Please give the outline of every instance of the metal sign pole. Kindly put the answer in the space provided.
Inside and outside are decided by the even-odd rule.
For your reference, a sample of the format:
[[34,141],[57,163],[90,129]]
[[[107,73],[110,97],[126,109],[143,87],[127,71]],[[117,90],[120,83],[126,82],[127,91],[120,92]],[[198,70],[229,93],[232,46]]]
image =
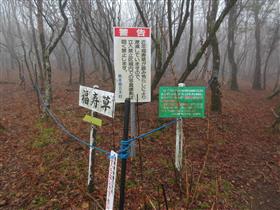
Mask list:
[[[127,159],[125,158],[123,158],[121,164],[121,171],[120,188],[120,195],[119,206],[119,210],[124,210],[125,198],[125,191],[126,173],[126,165]],[[128,97],[125,101],[124,106],[124,121],[123,136],[123,140],[127,140],[128,138],[129,124],[130,106],[130,100]]]
[[[131,102],[130,105],[130,133],[131,137],[136,137],[136,107],[135,102]],[[136,155],[136,147],[135,147],[136,145],[134,140],[132,143],[131,141],[130,152],[131,157],[135,157]]]
[[[94,147],[96,146],[96,133],[97,131],[95,126],[93,125],[91,125],[90,138],[90,144],[91,146],[89,150],[89,160],[88,177],[88,192],[91,193],[93,192],[94,188],[94,175],[95,157],[95,151]],[[93,114],[93,110],[91,113],[91,116],[95,115],[96,117],[96,114]]]

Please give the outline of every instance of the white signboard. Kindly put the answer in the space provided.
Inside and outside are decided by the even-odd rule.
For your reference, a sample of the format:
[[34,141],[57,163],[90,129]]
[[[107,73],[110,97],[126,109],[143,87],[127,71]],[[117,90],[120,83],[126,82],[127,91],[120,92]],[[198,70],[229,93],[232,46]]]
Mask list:
[[79,95],[79,105],[86,108],[93,110],[95,112],[111,117],[115,116],[114,115],[115,104],[114,93],[109,92],[84,86],[80,86]]
[[116,90],[115,88],[116,103],[123,103],[126,98],[130,98],[132,102],[151,102],[151,28],[126,28],[114,27],[114,56],[115,78],[115,82]]
[[111,150],[110,157],[109,173],[108,178],[107,194],[106,203],[106,210],[112,210],[113,208],[114,196],[115,190],[115,186],[117,171],[117,165],[118,155],[116,152],[112,151]]

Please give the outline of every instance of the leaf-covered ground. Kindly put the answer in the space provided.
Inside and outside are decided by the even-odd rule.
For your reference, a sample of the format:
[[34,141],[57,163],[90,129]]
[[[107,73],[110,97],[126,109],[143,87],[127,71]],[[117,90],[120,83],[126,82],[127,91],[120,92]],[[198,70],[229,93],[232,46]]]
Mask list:
[[[271,100],[265,99],[270,91],[254,91],[244,86],[239,93],[223,89],[223,114],[216,114],[209,112],[207,107],[207,118],[203,119],[184,120],[185,144],[184,170],[180,179],[174,168],[175,136],[175,126],[154,134],[149,138],[140,141],[141,153],[137,143],[137,157],[128,160],[126,198],[126,209],[144,209],[146,203],[146,209],[165,209],[163,188],[166,194],[169,209],[207,209],[234,209],[275,210],[280,209],[280,134],[270,129],[274,119],[271,110],[279,101],[279,96]],[[25,90],[15,85],[0,83],[0,209],[88,209],[89,202],[94,200],[103,208],[105,204],[109,161],[103,154],[97,153],[96,160],[96,185],[94,193],[88,194],[86,187],[87,181],[88,149],[67,137],[50,121],[43,120],[40,116],[36,95],[30,88]],[[89,136],[89,124],[82,121],[83,116],[90,111],[78,106],[78,86],[67,86],[59,85],[54,88],[53,111],[69,130],[83,139],[87,140]],[[104,121],[104,125],[98,129],[97,142],[98,146],[107,150],[113,149],[117,150],[122,134],[122,107],[117,107],[116,115],[114,120],[101,117]],[[150,130],[168,121],[157,118],[157,102],[146,104],[138,107],[140,133]],[[115,198],[115,206],[118,206],[118,181]],[[118,168],[118,180],[120,176],[120,168]],[[210,97],[208,92],[208,107]],[[139,157],[140,153],[142,160],[142,165]]]

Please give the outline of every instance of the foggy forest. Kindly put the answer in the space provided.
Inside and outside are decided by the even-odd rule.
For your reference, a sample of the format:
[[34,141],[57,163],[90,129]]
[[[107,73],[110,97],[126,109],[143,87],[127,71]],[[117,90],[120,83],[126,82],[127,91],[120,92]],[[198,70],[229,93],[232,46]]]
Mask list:
[[50,209],[97,210],[101,209],[192,210],[280,210],[280,0],[0,0],[0,208],[9,210]]

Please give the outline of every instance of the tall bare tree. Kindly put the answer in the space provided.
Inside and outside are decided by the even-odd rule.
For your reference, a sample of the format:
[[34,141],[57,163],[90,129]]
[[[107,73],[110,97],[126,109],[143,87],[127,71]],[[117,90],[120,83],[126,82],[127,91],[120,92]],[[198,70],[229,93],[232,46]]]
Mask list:
[[[52,99],[52,71],[51,67],[50,56],[53,51],[57,45],[59,41],[63,35],[66,29],[68,23],[68,19],[65,13],[65,10],[67,3],[68,0],[59,0],[58,3],[59,10],[61,15],[63,19],[63,24],[60,30],[56,33],[55,32],[55,28],[45,14],[43,0],[37,0],[36,4],[37,8],[37,23],[40,40],[41,47],[42,53],[43,69],[45,76],[45,103],[48,108],[50,108],[50,104]],[[45,21],[51,30],[51,34],[48,43],[46,43],[46,39],[44,27],[44,21],[42,20],[46,20]]]
[[114,70],[112,56],[112,45],[113,41],[112,30],[113,26],[117,23],[115,22],[116,18],[115,18],[112,6],[113,6],[112,2],[101,1],[99,0],[95,1],[89,0],[80,0],[79,3],[81,7],[82,13],[81,12],[84,29],[84,33],[87,39],[91,46],[91,50],[94,48],[100,57],[105,63],[111,79],[113,85],[115,81],[114,76]]
[[[235,5],[231,10],[229,13],[228,20],[228,32],[227,36],[228,38],[227,49],[228,55],[228,59],[230,66],[231,70],[230,87],[233,90],[238,90],[237,76],[238,68],[237,64],[235,60],[235,35],[237,28],[237,20],[238,14],[237,9],[237,5]],[[229,1],[226,2],[229,3]]]
[[280,21],[278,17],[273,25],[274,25],[274,29],[272,31],[271,37],[269,37],[268,41],[269,43],[268,50],[264,65],[263,76],[263,89],[266,89],[266,78],[268,66],[269,60],[272,54],[275,50],[277,48],[277,44],[280,38],[279,30],[280,28]]
[[254,73],[253,80],[252,88],[258,90],[262,89],[261,88],[261,22],[260,18],[261,2],[257,0],[254,0],[253,8],[255,27],[255,46],[256,50],[255,61],[255,69]]
[[[176,50],[178,46],[186,25],[189,15],[190,0],[183,1],[179,1],[180,8],[178,13],[175,17],[171,18],[172,5],[170,0],[167,1],[168,27],[167,26],[169,40],[168,42],[169,44],[169,49],[166,58],[162,62],[162,45],[164,44],[159,41],[160,39],[152,35],[152,39],[154,44],[154,48],[156,49],[156,60],[158,60],[155,70],[155,73],[152,84],[152,91],[155,90],[159,82],[166,71],[168,67],[171,62]],[[137,0],[134,0],[137,10],[145,27],[150,26],[145,16],[144,11]],[[162,30],[160,30],[162,37],[165,34],[162,34]],[[176,31],[172,30],[172,28],[176,28]],[[173,26],[177,23],[176,27]]]
[[71,2],[71,4],[70,11],[72,15],[74,30],[74,36],[72,37],[75,41],[77,45],[77,50],[79,69],[79,83],[84,85],[85,83],[85,68],[84,55],[84,51],[82,46],[83,42],[83,34],[82,15],[82,11],[81,4],[79,4],[79,1],[73,0]]
[[179,82],[184,82],[186,79],[195,68],[198,64],[201,58],[206,50],[210,44],[215,35],[224,19],[231,9],[235,4],[238,1],[236,0],[231,0],[225,7],[222,11],[219,16],[213,24],[212,30],[201,45],[201,46],[196,53],[192,61],[189,66],[186,67],[184,71],[181,75],[179,79]]
[[38,73],[35,73],[38,75],[39,79],[39,83],[41,88],[43,88],[44,84],[44,78],[42,62],[42,56],[40,55],[39,46],[38,46],[39,44],[37,40],[36,30],[34,25],[33,14],[34,6],[32,2],[33,1],[29,1],[28,7],[29,13],[29,15],[28,15],[31,28],[32,36],[32,40],[35,52],[35,54],[37,62],[39,69],[38,68]]
[[[216,33],[215,33],[212,38],[210,44],[211,44],[212,52],[212,73],[210,81],[209,81],[211,89],[211,110],[214,111],[221,112],[222,108],[221,98],[221,94],[220,85],[218,79],[220,67],[220,58],[219,45]],[[212,0],[211,10],[208,21],[208,34],[210,34],[213,29],[217,14],[218,10],[219,2],[219,0]]]

